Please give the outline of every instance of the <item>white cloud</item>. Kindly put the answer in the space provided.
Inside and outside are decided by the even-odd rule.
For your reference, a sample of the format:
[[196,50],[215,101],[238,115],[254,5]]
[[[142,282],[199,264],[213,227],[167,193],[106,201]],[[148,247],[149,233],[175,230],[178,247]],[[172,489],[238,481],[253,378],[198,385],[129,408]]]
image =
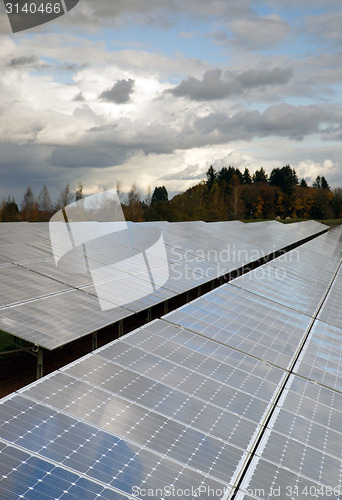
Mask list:
[[[342,113],[340,104],[341,54],[334,52],[304,54],[307,47],[297,45],[293,54],[274,51],[273,56],[261,51],[285,40],[296,27],[286,22],[274,8],[272,14],[260,17],[249,2],[189,0],[186,4],[178,0],[117,2],[81,0],[80,5],[57,22],[21,35],[0,37],[0,91],[2,96],[0,130],[0,167],[7,192],[12,194],[20,179],[20,193],[29,185],[53,184],[59,191],[66,183],[82,180],[87,190],[115,184],[118,177],[128,189],[134,180],[144,188],[165,183],[170,191],[183,190],[199,180],[211,163],[218,168],[228,163],[242,170],[246,167],[253,171],[263,165],[267,170],[289,163],[299,168],[298,175],[308,177],[311,171],[342,185],[339,165]],[[139,47],[139,25],[144,23],[146,29],[163,17],[165,25],[175,23],[175,52],[162,46],[149,51],[144,47],[143,38]],[[136,40],[120,40],[120,30],[113,32],[113,44],[109,38],[89,37],[88,28],[95,30],[102,25],[113,27],[120,25],[136,30]],[[301,20],[308,33],[313,33],[319,19],[328,24],[329,15]],[[184,32],[184,19],[188,24],[186,33],[194,34],[197,38],[181,40],[189,52],[179,52],[179,33]],[[211,32],[221,30],[225,33],[222,43],[214,53]],[[105,91],[113,91],[107,101],[99,98]],[[318,45],[328,38],[319,32]],[[287,3],[276,0],[275,4],[287,9]],[[196,41],[206,52],[200,57]],[[65,30],[64,34],[52,32],[57,28]],[[190,49],[196,45],[192,56]],[[332,141],[323,143],[322,138]]]
[[322,176],[323,174],[330,183],[330,179],[334,179],[339,172],[340,166],[329,159],[327,159],[321,162],[317,162],[310,159],[307,159],[299,162],[294,167],[297,173],[299,178],[305,178],[310,185],[315,180],[317,176]]

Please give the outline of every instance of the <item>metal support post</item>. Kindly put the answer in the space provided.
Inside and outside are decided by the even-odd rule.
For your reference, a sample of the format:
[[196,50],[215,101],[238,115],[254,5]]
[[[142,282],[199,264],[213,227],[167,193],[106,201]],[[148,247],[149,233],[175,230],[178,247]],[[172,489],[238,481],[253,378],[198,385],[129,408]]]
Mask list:
[[98,335],[97,331],[96,331],[92,333],[92,351],[96,350],[98,346]]
[[41,378],[43,375],[43,349],[40,347],[38,347],[37,354],[37,380]]
[[151,321],[152,317],[152,313],[151,308],[148,308],[147,312],[147,316],[146,321],[147,323]]
[[[18,337],[14,336],[13,339],[16,352],[19,348],[18,341]],[[17,353],[15,353],[15,357],[17,358]]]
[[123,334],[123,320],[120,320],[118,324],[118,335],[120,338]]

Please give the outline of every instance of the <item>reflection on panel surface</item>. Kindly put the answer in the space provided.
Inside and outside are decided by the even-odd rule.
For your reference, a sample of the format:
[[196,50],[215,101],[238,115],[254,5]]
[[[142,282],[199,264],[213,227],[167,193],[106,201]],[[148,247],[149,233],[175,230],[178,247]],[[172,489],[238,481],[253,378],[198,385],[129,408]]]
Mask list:
[[[135,313],[146,309],[226,274],[275,251],[323,231],[327,226],[311,221],[286,225],[277,222],[248,224],[233,221],[216,223],[195,222],[191,223],[174,223],[160,222],[135,224],[131,222],[124,223],[128,231],[110,231],[110,223],[106,222],[102,229],[99,222],[91,222],[86,251],[81,245],[72,249],[56,265],[50,242],[48,223],[8,223],[0,225],[0,281],[3,285],[0,294],[0,329],[48,349],[54,349]],[[157,250],[151,240],[151,232],[162,237],[163,245]],[[53,242],[59,251],[63,246],[63,242],[58,246],[58,238]],[[75,229],[75,235],[81,231],[82,221]],[[90,240],[91,228],[94,232],[94,239]],[[147,258],[149,263],[149,270],[146,266]]]
[[158,320],[74,363],[63,370],[53,374],[8,398],[0,406],[0,439],[59,467],[68,469],[90,481],[100,481],[104,488],[118,490],[125,494],[131,494],[134,487],[155,489],[170,485],[180,489],[190,485],[196,489],[200,486],[222,491],[234,484],[241,464],[246,460],[249,451],[271,406],[284,375],[283,371],[254,358],[175,326],[162,320]]
[[257,495],[257,498],[267,499],[275,497],[275,491],[280,491],[280,498],[338,498],[342,495],[341,472],[342,432],[342,394],[327,388],[292,375],[287,383],[285,391],[273,416],[266,432],[243,482],[241,489],[248,492],[264,491],[264,495]]
[[309,379],[342,392],[342,330],[338,328],[320,321],[316,321],[311,331],[310,337],[298,363],[295,368],[295,372]]
[[248,291],[239,289],[231,285],[226,285],[192,302],[165,316],[167,320],[225,344],[284,368],[289,368],[293,358],[309,326],[311,319],[305,315],[282,306]]
[[[31,500],[62,499],[105,499],[146,498],[146,491],[150,490],[149,498],[214,498],[254,500],[281,498],[339,498],[342,448],[342,401],[340,359],[341,329],[323,318],[315,319],[314,314],[319,308],[323,315],[324,306],[340,287],[333,277],[339,266],[337,245],[339,237],[336,231],[313,246],[305,245],[306,258],[313,252],[313,266],[320,266],[316,254],[323,249],[331,265],[321,266],[322,283],[305,278],[305,270],[290,270],[284,280],[276,279],[277,266],[264,266],[264,271],[274,278],[266,280],[264,290],[252,272],[251,287],[244,277],[221,287],[165,316],[146,325],[0,401],[0,499],[13,500],[17,497]],[[75,314],[81,308],[84,322],[91,322],[95,312],[90,294],[88,307],[76,299]],[[170,227],[180,243],[190,226]],[[49,310],[42,307],[40,321],[49,323]],[[246,232],[244,236],[246,245],[251,235]],[[74,290],[68,294],[79,294],[81,290]],[[187,246],[194,252],[196,244]],[[195,225],[196,233],[203,225]]]

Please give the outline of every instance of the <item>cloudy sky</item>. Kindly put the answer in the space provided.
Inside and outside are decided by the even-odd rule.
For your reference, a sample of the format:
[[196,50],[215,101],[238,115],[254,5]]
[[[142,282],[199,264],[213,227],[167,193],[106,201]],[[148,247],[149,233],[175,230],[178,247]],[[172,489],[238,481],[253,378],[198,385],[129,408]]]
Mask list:
[[0,200],[10,194],[20,203],[29,184],[37,196],[44,182],[54,199],[68,182],[74,188],[80,180],[88,194],[120,184],[124,192],[135,182],[144,196],[149,186],[165,185],[170,193],[182,191],[202,179],[211,163],[217,169],[228,165],[252,171],[262,166],[268,171],[289,164],[310,183],[318,175],[325,175],[332,188],[342,186],[342,8],[340,0],[163,0],[80,0],[78,5],[66,15],[48,24],[12,35],[3,3],[0,4],[0,166]]

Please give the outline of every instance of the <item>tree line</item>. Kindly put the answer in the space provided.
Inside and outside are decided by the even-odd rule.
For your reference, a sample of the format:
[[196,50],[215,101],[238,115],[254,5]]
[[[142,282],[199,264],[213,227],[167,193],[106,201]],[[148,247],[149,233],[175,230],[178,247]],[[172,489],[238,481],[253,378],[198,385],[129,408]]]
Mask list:
[[[280,168],[274,168],[268,176],[262,167],[252,175],[247,168],[242,172],[233,166],[224,167],[217,171],[211,166],[207,171],[205,180],[175,196],[170,201],[165,186],[158,186],[143,199],[136,186],[132,186],[122,206],[126,220],[137,221],[149,221],[164,220],[173,221],[196,220],[213,221],[243,219],[302,218],[325,219],[342,217],[342,187],[332,190],[324,176],[317,176],[311,187],[303,178],[300,183],[296,172],[289,164]],[[13,197],[3,202],[0,213],[1,221],[48,221],[54,213],[72,202],[83,198],[83,186],[81,182],[75,191],[71,190],[69,184],[62,190],[54,206],[51,200],[48,189],[44,184],[36,199],[30,186],[27,190],[19,209]],[[117,190],[120,196],[120,189],[117,185]]]
[[83,198],[83,186],[80,182],[75,192],[70,188],[70,184],[67,184],[60,194],[55,204],[52,202],[49,191],[46,185],[44,184],[37,198],[35,196],[30,185],[26,191],[24,197],[19,208],[13,196],[12,197],[8,196],[7,200],[2,202],[0,209],[0,220],[3,222],[15,222],[19,221],[34,222],[48,222],[54,213],[73,202]]

